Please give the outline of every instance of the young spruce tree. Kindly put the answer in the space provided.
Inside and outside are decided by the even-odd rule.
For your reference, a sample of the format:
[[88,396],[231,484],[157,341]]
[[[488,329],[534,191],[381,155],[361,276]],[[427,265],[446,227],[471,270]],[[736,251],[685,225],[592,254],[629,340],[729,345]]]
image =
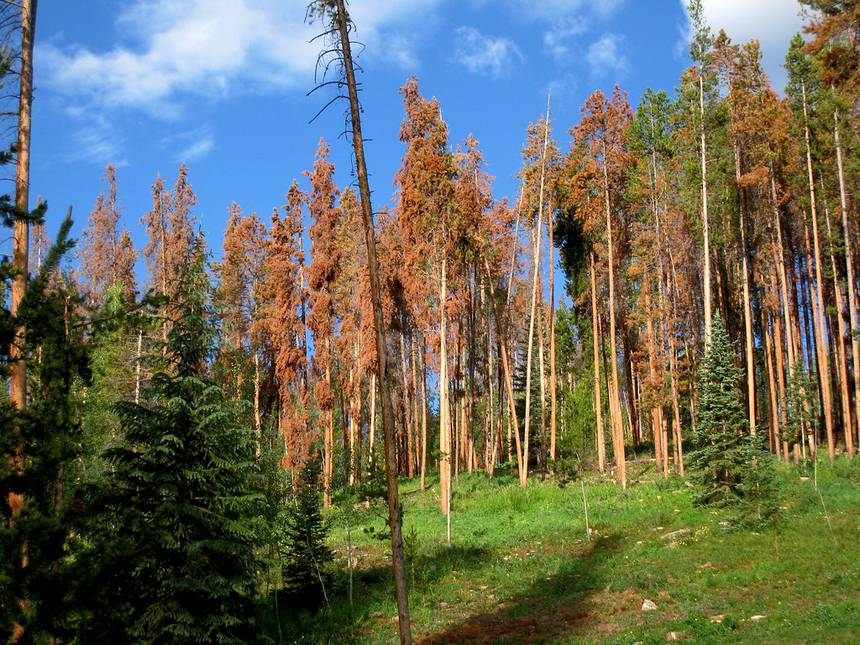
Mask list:
[[331,575],[330,564],[333,560],[333,553],[325,543],[329,528],[321,512],[320,481],[320,463],[318,458],[309,458],[302,467],[298,488],[284,510],[283,531],[281,550],[283,564],[283,595],[291,605],[317,609],[324,601],[328,605],[328,593],[331,588]]
[[253,634],[253,595],[256,578],[258,530],[256,517],[262,514],[260,493],[254,493],[254,435],[250,428],[240,426],[238,412],[220,387],[208,380],[205,372],[211,355],[213,333],[202,242],[199,238],[191,250],[189,266],[181,280],[177,317],[169,332],[165,367],[154,374],[139,403],[119,402],[116,407],[125,435],[121,446],[107,451],[112,470],[91,509],[94,531],[89,548],[77,557],[86,586],[84,604],[91,603],[79,624],[77,637],[83,642],[169,642],[173,643],[246,642]]
[[764,523],[773,516],[775,509],[775,483],[772,459],[765,451],[760,438],[750,434],[740,387],[741,371],[734,363],[734,353],[721,317],[714,316],[711,338],[699,371],[699,420],[694,437],[695,448],[690,457],[692,478],[697,487],[696,500],[699,504],[739,508],[741,523]]

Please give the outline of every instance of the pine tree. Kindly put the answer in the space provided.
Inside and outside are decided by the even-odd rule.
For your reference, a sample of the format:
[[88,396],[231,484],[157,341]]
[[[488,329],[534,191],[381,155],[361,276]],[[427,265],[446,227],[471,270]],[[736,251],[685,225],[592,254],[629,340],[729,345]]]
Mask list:
[[319,459],[310,458],[306,461],[302,468],[297,490],[284,509],[283,526],[281,540],[281,554],[283,561],[283,596],[291,605],[317,609],[324,601],[328,605],[328,594],[331,589],[332,575],[330,565],[334,558],[333,551],[325,544],[329,528],[321,513],[320,466]]
[[192,262],[176,289],[183,297],[168,337],[167,367],[153,376],[141,404],[121,402],[116,407],[124,432],[122,445],[107,452],[112,469],[89,508],[89,531],[75,560],[79,573],[76,598],[86,610],[77,626],[77,639],[89,642],[247,642],[253,623],[252,599],[257,563],[258,528],[256,524],[262,501],[251,485],[255,470],[253,432],[239,423],[236,410],[219,387],[207,379],[205,370],[212,351],[211,315],[202,245],[199,239],[191,249]]
[[[697,490],[696,499],[698,503],[719,506],[733,506],[744,493],[744,486],[748,483],[745,479],[754,447],[747,438],[748,426],[740,388],[741,371],[734,363],[734,351],[720,316],[715,316],[713,323],[711,340],[700,366],[698,383],[699,391],[699,414],[698,423],[693,439],[695,448],[690,455],[690,467]],[[761,459],[770,458],[762,452]]]
[[[15,317],[11,316],[6,304],[0,309],[0,375],[6,377],[9,372],[9,351],[16,323],[23,323],[28,328],[26,354],[30,357],[29,372],[32,397],[26,409],[16,409],[7,397],[0,400],[0,495],[0,554],[0,638],[7,642],[39,642],[50,634],[56,635],[65,606],[62,566],[66,555],[64,548],[69,532],[69,520],[73,510],[67,484],[69,467],[79,455],[80,423],[72,383],[88,380],[89,375],[87,350],[79,335],[68,332],[79,327],[74,305],[79,301],[70,280],[52,280],[61,259],[73,245],[67,237],[73,223],[67,216],[36,278],[30,281]],[[2,288],[7,289],[13,269],[5,259],[0,265]]]
[[136,255],[128,232],[119,233],[118,228],[120,216],[116,179],[116,169],[111,165],[107,165],[104,176],[107,191],[99,194],[82,237],[80,254],[81,264],[81,277],[87,282],[80,287],[88,295],[89,305],[98,306],[104,304],[107,291],[117,283],[123,285],[123,294],[129,302],[134,297],[134,286],[133,269]]

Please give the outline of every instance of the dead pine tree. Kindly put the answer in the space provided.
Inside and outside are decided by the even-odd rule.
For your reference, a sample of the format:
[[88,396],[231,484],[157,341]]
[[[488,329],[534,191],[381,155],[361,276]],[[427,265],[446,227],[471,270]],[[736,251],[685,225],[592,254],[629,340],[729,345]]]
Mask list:
[[350,33],[354,26],[346,10],[344,0],[317,0],[308,6],[307,18],[322,21],[326,29],[320,36],[326,40],[328,46],[320,55],[318,62],[323,71],[333,64],[339,65],[341,76],[335,81],[326,81],[324,72],[319,86],[336,85],[338,92],[328,105],[341,98],[349,98],[349,122],[351,129],[361,204],[361,211],[370,277],[370,286],[378,361],[378,381],[381,403],[387,482],[387,498],[392,550],[392,567],[394,576],[400,640],[403,644],[412,643],[411,629],[404,563],[401,510],[398,495],[394,420],[387,369],[387,361],[379,278],[370,190],[365,159],[360,114],[361,110],[351,48]]

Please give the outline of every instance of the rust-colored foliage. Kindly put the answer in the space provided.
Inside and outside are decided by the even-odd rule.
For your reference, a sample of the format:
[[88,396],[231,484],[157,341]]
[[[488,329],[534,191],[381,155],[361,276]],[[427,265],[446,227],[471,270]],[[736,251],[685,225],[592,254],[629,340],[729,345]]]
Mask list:
[[153,207],[142,219],[148,235],[148,241],[143,251],[147,264],[151,288],[166,296],[172,301],[179,295],[176,290],[180,282],[180,276],[186,265],[193,241],[196,221],[191,209],[196,205],[196,197],[188,181],[187,168],[183,163],[179,168],[176,182],[171,192],[166,192],[162,178],[158,176],[152,188]]
[[[312,261],[308,268],[308,283],[311,312],[308,318],[308,326],[313,334],[314,348],[314,368],[322,376],[333,368],[333,345],[335,338],[336,315],[334,298],[335,288],[341,272],[341,251],[337,241],[337,232],[340,224],[341,210],[336,203],[339,191],[334,182],[334,166],[328,160],[329,148],[325,140],[320,140],[313,171],[307,173],[311,183],[311,190],[308,200],[308,208],[312,223],[309,228]],[[322,410],[331,410],[332,397],[323,396],[323,401],[316,401]]]
[[102,304],[107,290],[117,284],[122,284],[124,297],[129,301],[134,300],[134,265],[136,254],[128,232],[118,233],[118,227],[120,216],[117,193],[116,174],[114,166],[107,165],[104,176],[106,191],[99,194],[82,236],[80,253],[81,265],[81,276],[85,282],[81,286],[90,304],[96,306]]
[[285,439],[287,451],[285,465],[292,468],[301,465],[307,457],[314,438],[307,428],[307,393],[303,384],[307,367],[305,357],[305,326],[302,319],[303,292],[301,270],[304,260],[301,249],[302,213],[307,197],[294,181],[288,191],[282,217],[276,208],[273,212],[271,228],[266,251],[264,284],[260,287],[262,304],[259,317],[252,326],[252,335],[267,339],[273,355],[274,371],[278,389],[280,427]]

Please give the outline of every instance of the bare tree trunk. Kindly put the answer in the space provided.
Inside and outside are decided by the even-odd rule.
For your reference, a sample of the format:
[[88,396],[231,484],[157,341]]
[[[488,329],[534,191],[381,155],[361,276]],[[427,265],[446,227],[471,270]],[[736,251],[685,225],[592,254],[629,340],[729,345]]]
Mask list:
[[848,299],[850,319],[850,330],[852,354],[854,397],[854,419],[857,427],[846,429],[846,435],[855,432],[860,443],[860,314],[858,308],[853,261],[853,249],[851,235],[851,229],[848,216],[848,208],[844,175],[842,147],[841,142],[838,112],[834,112],[834,138],[836,153],[840,199],[840,208],[845,247],[845,255]]
[[617,471],[616,478],[626,490],[626,460],[624,450],[624,436],[621,415],[618,377],[615,308],[614,263],[614,252],[612,228],[611,207],[609,191],[608,172],[606,165],[606,149],[603,145],[603,171],[608,257],[609,308],[610,338],[610,372],[611,376],[609,398],[611,423],[613,432],[614,450]]
[[[837,375],[840,388],[840,397],[842,410],[843,426],[845,435],[846,449],[850,457],[854,456],[855,452],[852,420],[845,347],[845,309],[838,278],[838,269],[832,246],[829,251],[835,300],[836,304],[837,336],[835,340],[836,349]],[[832,241],[833,237],[828,207],[825,203],[825,218],[828,236]]]
[[[29,254],[29,222],[20,216],[29,212],[30,156],[31,115],[32,97],[32,62],[37,0],[23,0],[21,4],[21,50],[20,85],[16,158],[16,184],[15,205],[19,215],[14,222],[12,267],[16,272],[12,282],[11,297],[11,313],[13,317],[18,315],[20,304],[26,291]],[[14,341],[10,345],[10,400],[17,409],[25,409],[27,402],[25,348],[25,331],[23,325],[16,325]]]
[[447,258],[443,252],[441,265],[439,297],[440,305],[440,342],[439,359],[440,363],[439,382],[439,421],[440,461],[439,468],[440,490],[440,506],[442,513],[447,515],[449,511],[448,503],[451,480],[451,430],[449,417],[447,348],[446,317],[445,307],[447,290]]
[[488,447],[485,468],[489,477],[493,477],[495,468],[497,444],[496,439],[496,429],[494,425],[495,410],[493,386],[494,365],[493,362],[493,346],[492,329],[489,323],[491,312],[487,310],[487,379],[488,393],[487,414],[489,425],[489,434],[487,440]]
[[419,440],[419,434],[418,427],[420,416],[420,397],[418,388],[417,371],[417,362],[416,339],[414,333],[411,338],[410,346],[411,379],[412,407],[413,425],[416,438],[416,455],[418,471],[421,472],[422,455],[424,451],[424,442],[427,436],[422,433]]
[[376,251],[371,198],[362,138],[359,101],[349,38],[348,18],[343,0],[334,0],[336,10],[335,22],[340,38],[340,45],[349,96],[353,142],[362,208],[362,215],[370,276],[371,295],[374,315],[374,327],[378,360],[380,397],[382,401],[382,414],[387,476],[387,497],[392,550],[392,566],[395,583],[395,592],[398,609],[398,626],[401,644],[412,644],[411,626],[405,573],[402,534],[402,512],[400,507],[395,457],[395,429],[387,373],[387,361]]
[[405,334],[401,326],[399,337],[401,365],[401,377],[403,392],[404,425],[406,430],[407,448],[407,475],[411,480],[415,475],[416,452],[415,439],[417,433],[413,423],[410,401],[412,397],[409,387],[407,372],[407,356],[405,344]]
[[779,423],[777,394],[776,391],[776,380],[774,372],[772,349],[773,345],[771,328],[768,324],[768,316],[762,308],[761,317],[762,332],[764,337],[765,360],[765,364],[768,381],[768,393],[770,409],[769,420],[769,444],[779,459],[780,456]]
[[377,386],[376,388],[377,375],[372,372],[370,380],[370,410],[369,419],[368,442],[368,462],[372,467],[373,461],[373,453],[375,441],[376,415],[376,404]]
[[257,457],[259,458],[261,434],[261,421],[260,398],[260,368],[259,353],[255,348],[254,353],[253,407]]
[[[323,478],[324,500],[324,507],[328,508],[331,504],[332,498],[333,453],[333,441],[334,425],[333,408],[329,408],[325,413],[326,423],[324,430],[323,455]],[[331,369],[328,365],[325,370],[325,380],[330,392],[331,390]],[[331,342],[329,338],[328,343],[328,350],[331,355]]]
[[427,451],[427,432],[428,428],[427,407],[426,380],[426,369],[422,358],[421,369],[421,405],[422,427],[421,469],[420,471],[421,479],[421,490],[423,491],[426,487],[426,473]]
[[140,400],[141,384],[141,372],[142,346],[143,332],[141,328],[138,333],[135,365],[136,363],[135,372],[135,395],[134,400],[135,404],[139,404]]
[[702,70],[699,70],[698,77],[699,87],[700,131],[701,181],[703,240],[704,247],[703,252],[703,290],[705,326],[705,347],[707,348],[710,344],[712,324],[711,301],[711,271],[710,240],[708,212],[707,167],[706,138],[704,120],[704,91]]
[[756,408],[755,375],[754,345],[749,277],[748,256],[746,238],[745,201],[744,188],[740,185],[741,171],[740,151],[737,142],[734,146],[735,168],[735,177],[740,197],[739,201],[740,205],[739,221],[741,244],[741,263],[744,313],[745,341],[745,347],[747,371],[747,391],[748,421],[751,434],[756,435]]
[[[545,468],[547,455],[546,444],[546,380],[544,350],[546,341],[545,336],[545,330],[544,309],[542,305],[538,308],[538,357],[539,381],[540,405],[541,409],[540,426],[541,466]],[[538,287],[542,294],[542,285]]]
[[814,255],[815,261],[815,296],[817,308],[817,313],[815,317],[815,326],[818,335],[819,365],[824,407],[825,426],[828,445],[828,456],[831,462],[835,459],[835,441],[832,417],[830,389],[830,378],[825,326],[825,313],[823,299],[823,276],[819,238],[817,209],[813,174],[805,83],[801,83],[802,93],[807,169],[812,219]]
[[598,455],[598,464],[601,474],[606,472],[606,459],[605,442],[602,412],[600,368],[598,318],[598,311],[597,307],[595,265],[594,253],[592,250],[589,255],[590,261],[590,275],[593,345],[594,391],[594,407],[596,422],[596,436]]
[[546,172],[546,154],[548,145],[549,129],[549,96],[547,102],[547,113],[545,123],[544,139],[539,189],[538,213],[535,225],[533,252],[533,274],[529,326],[527,345],[524,425],[523,468],[520,474],[520,485],[525,486],[527,482],[529,455],[530,413],[531,393],[531,374],[534,331],[539,281],[541,241],[541,230],[544,206],[544,196]]
[[[514,437],[519,482],[523,482],[524,478],[523,474],[524,470],[523,452],[521,444],[518,418],[516,412],[513,388],[513,380],[508,357],[510,352],[507,346],[501,325],[501,319],[498,313],[494,308],[494,318],[496,322],[497,335],[500,340],[501,346],[500,354],[502,363],[508,406],[510,429]],[[488,262],[485,257],[484,264],[491,290],[491,297],[495,307],[496,300],[492,280],[492,276]]]
[[549,318],[549,346],[550,378],[549,382],[550,392],[550,459],[554,461],[556,457],[557,425],[557,385],[556,362],[555,331],[554,260],[554,226],[552,209],[550,209],[547,217],[549,241],[548,249],[549,257],[549,297],[550,301]]

